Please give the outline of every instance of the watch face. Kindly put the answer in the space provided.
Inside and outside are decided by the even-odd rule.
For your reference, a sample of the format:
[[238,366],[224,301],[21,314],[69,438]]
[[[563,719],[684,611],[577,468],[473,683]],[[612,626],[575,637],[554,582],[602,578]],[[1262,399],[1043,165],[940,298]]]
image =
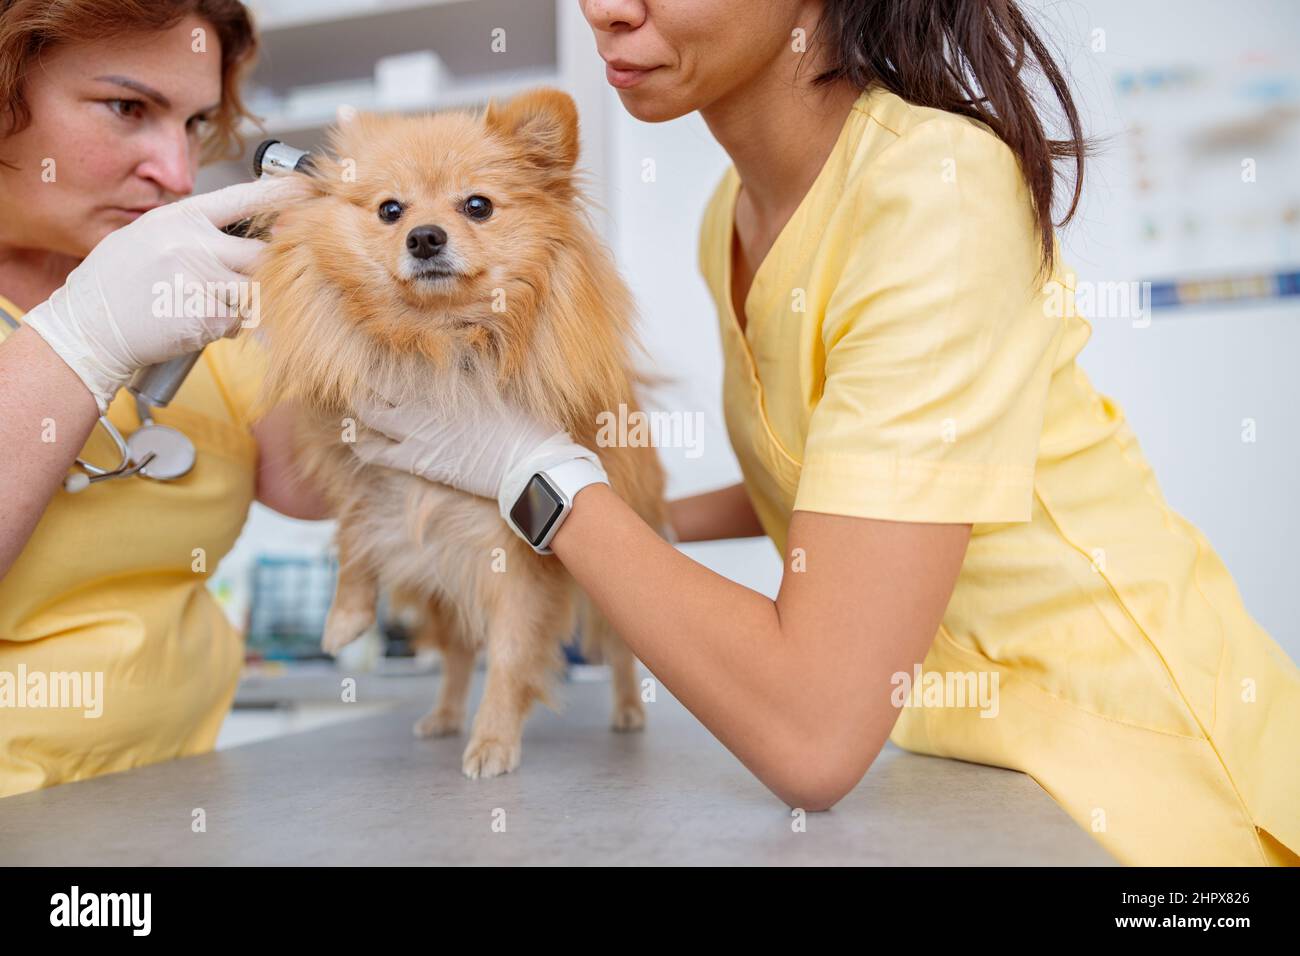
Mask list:
[[563,501],[558,495],[540,475],[534,475],[510,511],[510,518],[523,533],[532,545],[536,547],[542,540],[550,527],[563,511]]

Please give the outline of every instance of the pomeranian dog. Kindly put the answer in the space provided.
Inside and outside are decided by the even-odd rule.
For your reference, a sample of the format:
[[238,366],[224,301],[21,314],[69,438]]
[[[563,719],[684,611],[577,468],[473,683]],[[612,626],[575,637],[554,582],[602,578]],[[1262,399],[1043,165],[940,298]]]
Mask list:
[[377,394],[396,404],[433,400],[450,410],[509,400],[598,453],[614,490],[650,525],[665,534],[664,474],[654,449],[647,445],[616,447],[598,443],[600,413],[637,409],[636,389],[650,382],[632,366],[637,349],[632,298],[591,225],[580,187],[578,115],[569,95],[542,88],[480,111],[413,116],[358,114],[331,130],[329,154],[317,157],[301,198],[284,208],[256,274],[270,362],[261,402],[294,401],[306,412],[293,442],[301,468],[337,508],[339,575],[321,646],[333,654],[372,625],[379,588],[424,606],[424,636],[438,645],[445,663],[438,701],[413,729],[421,737],[460,733],[478,649],[487,651],[487,681],[461,765],[470,778],[496,776],[519,766],[524,722],[535,700],[557,710],[551,688],[563,664],[562,645],[581,620],[584,652],[612,666],[613,729],[638,730],[645,722],[632,655],[554,556],[537,554],[502,522],[497,502],[358,460],[346,444],[364,425],[354,413],[357,400]]

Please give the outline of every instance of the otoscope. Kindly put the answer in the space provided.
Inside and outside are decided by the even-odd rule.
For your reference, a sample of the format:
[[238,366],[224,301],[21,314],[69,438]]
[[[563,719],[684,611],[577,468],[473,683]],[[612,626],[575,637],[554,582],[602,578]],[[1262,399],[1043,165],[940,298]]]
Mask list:
[[[143,367],[137,371],[127,386],[128,390],[139,399],[154,407],[167,407],[201,354],[200,350],[164,362]],[[312,164],[310,154],[272,138],[261,143],[255,152],[252,165],[254,178],[289,175],[294,172],[309,172]],[[222,230],[234,236],[246,236],[250,220],[242,220],[226,227]]]
[[[127,385],[128,391],[134,395],[141,426],[126,440],[106,416],[101,416],[98,422],[110,435],[118,449],[122,462],[108,470],[77,457],[76,462],[83,473],[68,475],[63,486],[70,492],[79,492],[93,483],[135,475],[166,481],[182,477],[193,468],[196,455],[193,443],[177,429],[153,422],[150,407],[167,407],[202,353],[202,349],[163,362],[139,368]],[[294,172],[310,172],[312,167],[310,154],[273,139],[261,143],[255,153],[253,163],[254,178],[288,175]],[[245,219],[225,227],[223,231],[234,236],[246,236],[252,221]]]

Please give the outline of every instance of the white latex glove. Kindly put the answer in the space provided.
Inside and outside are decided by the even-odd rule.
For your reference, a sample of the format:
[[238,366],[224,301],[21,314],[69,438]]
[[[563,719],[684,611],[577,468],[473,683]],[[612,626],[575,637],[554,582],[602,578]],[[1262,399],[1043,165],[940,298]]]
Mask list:
[[354,455],[364,462],[397,469],[480,496],[497,499],[502,517],[506,517],[534,473],[576,458],[588,459],[604,474],[597,454],[573,441],[568,433],[538,421],[514,406],[479,404],[451,415],[445,407],[431,402],[418,402],[394,406],[377,395],[372,399],[361,399],[356,408],[358,422],[382,434],[364,436],[351,445]]
[[[139,368],[196,351],[220,337],[236,334],[243,320],[236,301],[218,306],[219,294],[231,282],[243,283],[264,243],[257,240],[229,236],[219,229],[288,198],[301,187],[290,177],[239,184],[159,207],[105,237],[50,298],[25,314],[22,322],[37,332],[83,381],[104,415],[114,396]],[[220,282],[201,309],[191,305],[193,283],[207,291]],[[153,287],[160,282],[171,290],[162,295]],[[176,303],[176,278],[179,274],[181,295]],[[156,315],[171,303],[171,314]]]

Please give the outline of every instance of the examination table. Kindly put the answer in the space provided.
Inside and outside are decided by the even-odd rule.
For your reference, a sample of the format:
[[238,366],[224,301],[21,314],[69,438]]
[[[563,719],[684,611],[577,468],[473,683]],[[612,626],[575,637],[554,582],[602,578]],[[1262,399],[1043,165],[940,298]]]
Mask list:
[[[410,727],[432,702],[436,677],[358,677],[357,702],[383,703],[383,710],[316,729],[0,800],[0,865],[313,865],[468,864],[1115,865],[1109,855],[1068,817],[1030,777],[1016,772],[906,753],[889,744],[856,789],[829,812],[807,814],[803,825],[661,686],[642,733],[622,734],[608,730],[610,691],[606,680],[569,681],[557,689],[566,706],[560,715],[538,706],[526,727],[521,768],[500,778],[471,781],[459,772],[465,737],[417,740]],[[237,700],[244,706],[338,699],[339,674],[310,680],[245,680]],[[206,832],[194,832],[195,810],[201,809]],[[471,717],[483,684],[480,671],[471,702]]]

